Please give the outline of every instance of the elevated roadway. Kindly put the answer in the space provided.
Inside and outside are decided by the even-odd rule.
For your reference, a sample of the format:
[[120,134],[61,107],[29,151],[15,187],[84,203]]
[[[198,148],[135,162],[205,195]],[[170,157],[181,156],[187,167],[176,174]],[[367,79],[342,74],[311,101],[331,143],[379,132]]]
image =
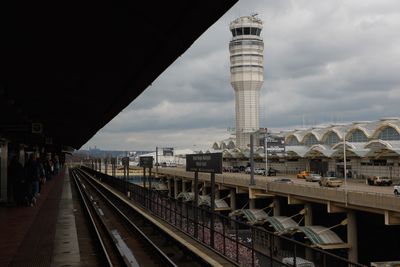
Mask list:
[[[266,197],[283,196],[288,198],[288,204],[300,204],[308,202],[312,202],[326,204],[328,213],[343,212],[348,209],[357,210],[381,214],[385,215],[385,224],[400,224],[400,199],[394,196],[392,186],[371,186],[361,182],[349,179],[347,181],[347,186],[343,185],[337,188],[321,187],[318,183],[308,182],[303,179],[294,178],[290,175],[286,176],[278,176],[268,177],[255,175],[256,186],[249,186],[250,175],[241,173],[224,173],[216,175],[216,182],[219,189],[225,189],[234,188],[237,193],[249,193],[249,199],[266,198]],[[158,175],[164,175],[170,178],[178,178],[186,180],[194,180],[194,172],[187,172],[182,168],[158,168]],[[210,174],[199,173],[199,181],[210,182]],[[274,182],[277,178],[292,178],[293,184]]]

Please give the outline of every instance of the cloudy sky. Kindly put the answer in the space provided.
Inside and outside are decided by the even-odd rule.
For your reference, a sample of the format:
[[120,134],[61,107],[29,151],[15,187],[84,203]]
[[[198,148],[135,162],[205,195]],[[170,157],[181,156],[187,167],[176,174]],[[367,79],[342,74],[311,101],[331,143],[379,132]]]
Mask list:
[[194,44],[163,73],[135,100],[91,139],[83,148],[94,147],[110,150],[155,150],[155,146],[182,148],[209,148],[213,142],[230,137],[227,127],[235,127],[234,108],[234,92],[230,84],[229,59],[228,45],[230,40],[229,23],[237,17],[257,13],[264,25],[261,35],[264,40],[264,83],[261,91],[260,106],[260,126],[276,130],[291,129],[303,125],[308,126],[332,122],[348,122],[362,120],[377,120],[383,117],[400,116],[400,0],[332,0],[328,1],[312,0],[241,0],[199,38]]

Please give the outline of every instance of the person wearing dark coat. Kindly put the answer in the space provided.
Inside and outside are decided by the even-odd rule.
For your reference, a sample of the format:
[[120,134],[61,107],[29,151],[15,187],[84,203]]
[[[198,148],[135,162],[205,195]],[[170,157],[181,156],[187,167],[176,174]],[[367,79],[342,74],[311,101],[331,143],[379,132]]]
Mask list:
[[16,203],[16,204],[20,205],[25,203],[25,198],[27,195],[27,183],[25,177],[24,169],[23,165],[19,162],[16,156],[13,156],[10,162],[10,164],[8,168],[8,175],[10,178],[13,198]]
[[36,203],[36,199],[39,193],[39,187],[40,171],[40,167],[37,160],[35,153],[32,153],[30,156],[28,161],[25,167],[26,173],[26,177],[27,181],[29,184],[29,189],[28,200],[31,206],[34,206]]

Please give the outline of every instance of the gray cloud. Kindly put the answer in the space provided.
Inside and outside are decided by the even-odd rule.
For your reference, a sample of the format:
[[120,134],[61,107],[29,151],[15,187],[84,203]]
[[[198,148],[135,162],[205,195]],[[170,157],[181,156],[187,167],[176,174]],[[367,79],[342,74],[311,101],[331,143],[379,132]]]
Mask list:
[[99,147],[141,149],[154,148],[154,136],[164,135],[170,146],[190,146],[192,141],[199,146],[206,141],[203,137],[216,140],[229,136],[226,127],[234,126],[234,94],[230,84],[228,43],[231,37],[228,29],[230,21],[238,17],[256,12],[264,22],[263,37],[264,41],[265,79],[260,98],[261,112],[260,125],[276,129],[291,128],[302,124],[303,117],[306,125],[335,121],[374,120],[387,116],[399,116],[400,84],[400,51],[399,47],[400,5],[397,0],[310,1],[302,0],[260,1],[248,0],[239,2],[199,38],[186,53],[179,58],[144,92],[97,134],[88,144],[95,144]]

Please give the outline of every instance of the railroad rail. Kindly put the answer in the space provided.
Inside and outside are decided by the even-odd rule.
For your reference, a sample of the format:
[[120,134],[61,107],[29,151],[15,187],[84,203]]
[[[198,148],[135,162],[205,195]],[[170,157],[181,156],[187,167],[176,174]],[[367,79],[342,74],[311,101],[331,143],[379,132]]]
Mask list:
[[153,224],[148,222],[145,218],[121,201],[111,193],[92,182],[90,175],[74,167],[71,172],[77,186],[90,216],[89,216],[99,240],[106,259],[109,266],[207,266],[208,264],[195,256],[181,245],[173,241],[164,231]]

